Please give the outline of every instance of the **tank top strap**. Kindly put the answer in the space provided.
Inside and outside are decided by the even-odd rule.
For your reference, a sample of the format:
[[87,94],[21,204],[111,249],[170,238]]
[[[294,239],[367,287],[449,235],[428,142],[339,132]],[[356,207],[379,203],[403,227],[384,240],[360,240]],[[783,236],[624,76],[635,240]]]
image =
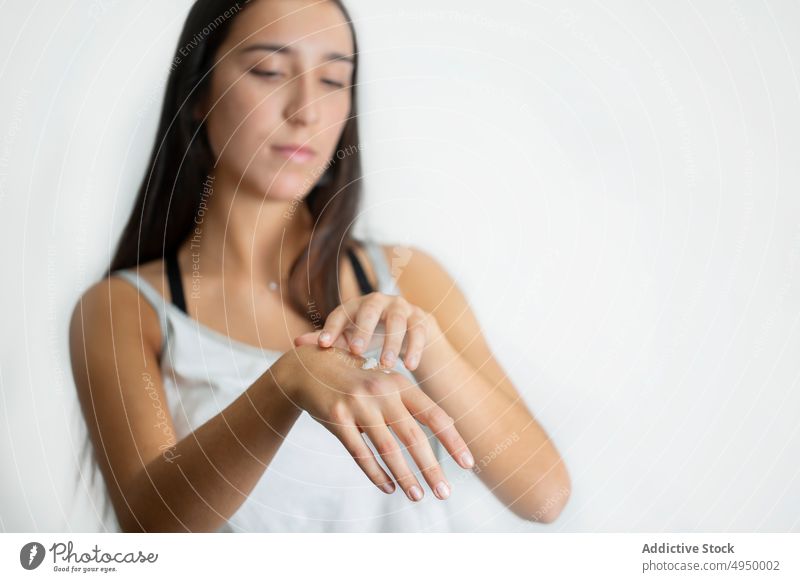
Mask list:
[[169,322],[167,310],[167,301],[164,296],[158,293],[147,281],[143,279],[134,271],[126,269],[121,269],[111,273],[112,276],[117,276],[126,280],[134,286],[153,308],[157,315],[160,326],[162,342],[162,354],[163,354],[169,332]]
[[368,255],[372,264],[380,291],[385,294],[394,295],[401,295],[400,291],[392,274],[390,265],[380,244],[374,240],[368,239],[363,241],[364,248]]

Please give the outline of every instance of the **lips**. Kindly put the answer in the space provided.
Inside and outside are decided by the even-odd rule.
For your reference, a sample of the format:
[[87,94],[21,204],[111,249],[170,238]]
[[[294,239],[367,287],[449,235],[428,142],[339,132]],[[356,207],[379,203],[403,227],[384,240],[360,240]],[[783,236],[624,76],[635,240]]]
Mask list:
[[281,145],[273,145],[271,149],[283,157],[291,160],[301,162],[311,160],[317,154],[314,150],[308,147],[297,144],[283,144]]

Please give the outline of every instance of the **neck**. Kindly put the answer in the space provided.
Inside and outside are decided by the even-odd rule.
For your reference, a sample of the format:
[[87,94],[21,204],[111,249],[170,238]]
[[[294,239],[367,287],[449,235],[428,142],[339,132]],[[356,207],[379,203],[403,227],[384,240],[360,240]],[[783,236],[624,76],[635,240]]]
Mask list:
[[302,200],[276,200],[239,189],[227,187],[216,177],[206,181],[199,213],[186,245],[192,263],[197,264],[205,276],[222,276],[223,268],[225,278],[241,278],[266,285],[271,281],[283,281],[288,275],[289,269],[310,238],[313,222],[306,205]]

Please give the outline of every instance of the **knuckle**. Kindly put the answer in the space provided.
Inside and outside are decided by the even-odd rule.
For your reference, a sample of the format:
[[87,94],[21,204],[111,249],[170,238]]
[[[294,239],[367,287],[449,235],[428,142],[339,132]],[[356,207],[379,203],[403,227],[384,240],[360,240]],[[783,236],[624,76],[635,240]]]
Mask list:
[[454,419],[447,414],[444,410],[438,407],[434,407],[433,409],[429,411],[429,418],[430,422],[438,428],[444,428],[454,423]]
[[372,377],[368,377],[363,380],[363,389],[367,394],[372,395],[377,395],[382,394],[384,390],[382,382],[378,378]]
[[399,295],[394,297],[392,300],[392,304],[400,309],[405,312],[408,312],[412,307],[405,297]]
[[427,466],[420,469],[426,479],[430,484],[432,490],[441,480],[446,480],[443,472],[438,464],[439,463],[432,463]]
[[345,402],[341,400],[336,400],[331,406],[329,410],[329,417],[332,421],[340,423],[344,422],[348,419],[349,413],[349,408]]
[[425,476],[425,478],[434,484],[434,485],[444,478],[444,474],[438,461],[434,458],[428,462],[420,462],[419,466],[420,470]]
[[353,458],[361,464],[364,469],[369,472],[367,474],[377,475],[377,472],[370,461],[371,461],[372,455],[369,450],[359,446],[355,446],[352,452]]
[[398,429],[401,440],[408,445],[411,446],[416,445],[428,439],[424,433],[414,421],[400,425],[397,429]]
[[390,437],[383,437],[376,439],[379,441],[374,443],[375,447],[382,456],[391,456],[399,451],[399,447],[396,441]]
[[355,460],[357,464],[363,467],[366,460],[360,450],[347,441],[341,439],[348,453],[352,456],[353,460]]
[[401,312],[396,310],[392,310],[387,316],[386,321],[387,324],[401,324],[406,322],[406,316]]
[[365,302],[360,310],[361,316],[369,320],[376,319],[380,316],[381,312],[380,306],[373,302]]

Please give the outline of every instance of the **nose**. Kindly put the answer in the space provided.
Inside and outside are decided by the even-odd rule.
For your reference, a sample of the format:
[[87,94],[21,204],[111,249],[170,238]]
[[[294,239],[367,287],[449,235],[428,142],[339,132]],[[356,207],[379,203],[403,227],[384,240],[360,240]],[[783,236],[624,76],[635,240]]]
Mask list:
[[285,117],[288,122],[301,125],[310,125],[317,122],[318,118],[318,106],[317,102],[318,96],[313,89],[313,82],[310,75],[306,74],[301,74],[291,81],[290,96],[285,109]]

